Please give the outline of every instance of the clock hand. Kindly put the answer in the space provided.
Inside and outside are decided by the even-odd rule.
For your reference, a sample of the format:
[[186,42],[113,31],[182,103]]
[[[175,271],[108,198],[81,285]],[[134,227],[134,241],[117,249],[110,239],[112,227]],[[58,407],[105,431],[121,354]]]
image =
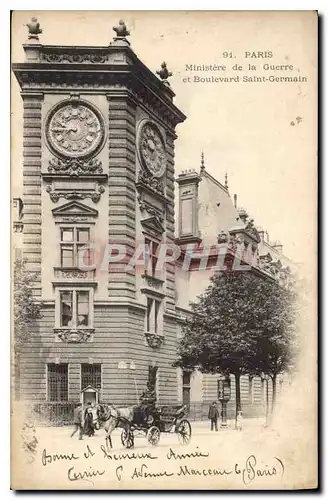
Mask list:
[[71,126],[67,129],[68,133],[70,131],[77,132],[77,130],[78,130],[76,126]]
[[67,128],[65,127],[54,127],[50,130],[52,130],[52,132],[56,132],[67,131]]

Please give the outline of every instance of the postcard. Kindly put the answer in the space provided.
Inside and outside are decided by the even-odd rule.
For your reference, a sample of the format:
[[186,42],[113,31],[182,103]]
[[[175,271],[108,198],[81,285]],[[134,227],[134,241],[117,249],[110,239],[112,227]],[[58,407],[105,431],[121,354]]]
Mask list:
[[12,15],[11,122],[12,277],[11,394],[11,488],[21,490],[282,490],[316,489],[318,485],[317,426],[317,156],[318,14],[313,11],[102,11],[14,11]]

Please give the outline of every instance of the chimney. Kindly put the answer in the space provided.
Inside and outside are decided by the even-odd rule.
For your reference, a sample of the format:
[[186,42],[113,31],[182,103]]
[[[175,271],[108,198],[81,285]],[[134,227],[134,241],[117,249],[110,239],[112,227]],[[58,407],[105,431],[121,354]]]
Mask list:
[[234,206],[237,210],[237,194],[234,194]]
[[194,170],[189,169],[181,173],[176,180],[179,187],[179,222],[178,231],[179,239],[187,240],[194,239],[199,237],[198,216],[198,185],[201,180],[201,176]]

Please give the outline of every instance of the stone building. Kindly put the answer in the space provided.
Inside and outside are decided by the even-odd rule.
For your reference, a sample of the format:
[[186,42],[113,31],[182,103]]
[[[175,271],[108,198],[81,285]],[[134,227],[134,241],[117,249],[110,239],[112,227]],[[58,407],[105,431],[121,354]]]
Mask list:
[[[178,208],[176,231],[176,241],[182,251],[182,258],[177,262],[176,271],[176,309],[178,317],[187,317],[190,312],[189,304],[205,291],[215,267],[222,269],[231,243],[236,244],[242,262],[250,264],[252,272],[261,274],[268,279],[274,279],[283,275],[282,271],[288,268],[292,269],[296,267],[283,253],[283,248],[280,242],[270,242],[268,233],[260,228],[256,229],[254,222],[249,216],[246,210],[237,206],[237,195],[231,196],[229,192],[227,174],[223,185],[206,170],[203,153],[199,171],[191,170],[183,172],[177,178],[178,189],[176,195],[176,204]],[[197,413],[202,411],[203,417],[210,402],[217,399],[218,376],[178,370],[178,399],[195,406]],[[266,403],[268,382],[268,395],[271,403],[272,391],[272,384],[263,377],[241,376],[241,397],[245,415],[253,416],[263,414]],[[231,398],[227,408],[233,414],[235,403],[235,394],[234,377],[231,377]],[[284,376],[278,376],[277,395],[281,391]],[[223,253],[220,261],[218,252],[212,249],[217,245]],[[177,325],[177,336],[183,335]],[[189,247],[189,259],[184,253]],[[186,266],[186,261],[191,264]]]
[[[183,253],[187,244],[226,242],[232,237],[247,243],[256,267],[262,258],[269,264],[283,258],[281,248],[270,244],[231,198],[227,183],[221,184],[206,171],[203,158],[199,172],[184,172],[175,179],[174,153],[175,127],[187,117],[174,104],[174,93],[168,81],[169,73],[164,62],[157,76],[142,63],[131,49],[125,24],[121,22],[115,30],[117,35],[107,47],[93,47],[41,45],[39,24],[34,18],[29,25],[29,40],[24,44],[25,62],[13,64],[13,70],[20,86],[24,109],[23,122],[23,201],[16,202],[22,209],[16,222],[22,229],[22,246],[28,269],[37,273],[38,279],[34,286],[34,295],[42,304],[42,318],[31,334],[20,369],[20,396],[23,400],[55,403],[77,402],[88,386],[96,390],[91,397],[117,404],[136,404],[138,397],[148,382],[155,386],[159,404],[185,402],[199,408],[216,398],[217,378],[182,372],[172,367],[181,330],[181,319],[189,312],[189,302],[206,288],[212,269],[202,271],[201,280],[196,268],[185,269],[172,259],[157,270],[158,254],[162,246],[177,244]],[[249,399],[263,401],[263,381],[253,382],[245,378],[241,387]],[[108,254],[107,242],[125,250],[124,260],[115,258],[115,252]],[[95,250],[84,256],[83,268],[79,259],[81,247],[93,244]],[[143,258],[136,260],[136,249],[141,245],[147,249]],[[176,203],[174,191],[175,180],[178,186]],[[175,228],[175,203],[177,207],[177,223]]]

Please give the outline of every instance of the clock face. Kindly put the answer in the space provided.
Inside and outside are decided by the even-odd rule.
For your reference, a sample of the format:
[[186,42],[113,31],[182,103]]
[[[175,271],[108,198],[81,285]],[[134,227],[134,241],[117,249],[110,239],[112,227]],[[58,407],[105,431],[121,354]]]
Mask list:
[[80,103],[72,104],[65,104],[51,114],[46,127],[47,137],[51,147],[54,151],[62,156],[67,157],[81,158],[90,155],[99,148],[102,143],[104,135],[104,130],[100,117],[90,106]]
[[157,127],[150,122],[144,122],[141,126],[139,137],[139,152],[142,162],[154,177],[162,177],[165,171],[166,165],[166,153],[164,143],[159,131],[158,131]]

